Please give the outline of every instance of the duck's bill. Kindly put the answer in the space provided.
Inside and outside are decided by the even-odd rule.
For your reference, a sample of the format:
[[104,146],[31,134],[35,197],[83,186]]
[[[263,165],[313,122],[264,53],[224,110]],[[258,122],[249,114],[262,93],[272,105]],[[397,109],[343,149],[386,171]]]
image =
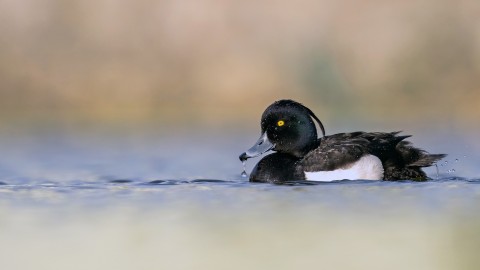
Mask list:
[[242,162],[250,158],[256,157],[274,148],[275,145],[270,142],[267,136],[266,132],[261,135],[261,136],[253,146],[245,152],[240,155],[239,158]]

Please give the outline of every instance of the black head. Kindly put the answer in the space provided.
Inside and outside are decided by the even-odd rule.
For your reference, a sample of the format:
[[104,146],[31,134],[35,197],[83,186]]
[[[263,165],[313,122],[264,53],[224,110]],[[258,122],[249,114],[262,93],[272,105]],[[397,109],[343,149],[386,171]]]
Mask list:
[[301,157],[318,145],[317,133],[313,118],[317,121],[322,131],[322,134],[325,135],[324,127],[320,121],[311,110],[299,103],[292,100],[281,100],[275,102],[266,109],[262,116],[261,123],[261,127],[262,135],[255,145],[246,152],[240,156],[240,160],[245,160],[251,157],[257,156],[269,150],[273,150],[278,152],[292,155],[296,157]]

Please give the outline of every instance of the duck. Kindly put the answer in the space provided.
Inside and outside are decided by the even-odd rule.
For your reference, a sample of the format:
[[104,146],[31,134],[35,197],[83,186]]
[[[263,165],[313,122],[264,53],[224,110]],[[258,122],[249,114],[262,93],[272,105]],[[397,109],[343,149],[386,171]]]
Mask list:
[[[289,181],[317,181],[328,182],[340,180],[385,180],[389,181],[402,180],[425,181],[429,179],[422,168],[432,166],[446,154],[430,154],[424,150],[413,146],[411,142],[404,140],[412,136],[408,135],[400,135],[401,131],[387,132],[369,132],[359,131],[326,135],[324,126],[317,116],[310,109],[298,102],[289,99],[277,100],[265,109],[261,117],[261,135],[254,145],[238,157],[243,163],[248,159],[262,155],[267,152],[273,151],[258,162],[251,172],[249,178],[249,182],[282,183]],[[323,137],[318,138],[317,129],[314,120],[318,125]]]

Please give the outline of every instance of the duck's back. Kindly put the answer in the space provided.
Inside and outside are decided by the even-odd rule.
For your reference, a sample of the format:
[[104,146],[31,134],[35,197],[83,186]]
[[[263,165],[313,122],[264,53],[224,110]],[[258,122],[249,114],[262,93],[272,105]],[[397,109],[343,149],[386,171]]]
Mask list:
[[296,170],[298,174],[304,173],[305,178],[310,180],[327,181],[322,179],[350,179],[393,180],[407,179],[418,180],[426,180],[427,178],[421,167],[431,166],[436,161],[445,155],[431,155],[423,150],[413,147],[410,142],[403,141],[410,136],[399,136],[397,132],[384,133],[382,132],[354,132],[352,133],[342,133],[324,137],[320,139],[319,147],[309,152],[303,159],[299,161]]

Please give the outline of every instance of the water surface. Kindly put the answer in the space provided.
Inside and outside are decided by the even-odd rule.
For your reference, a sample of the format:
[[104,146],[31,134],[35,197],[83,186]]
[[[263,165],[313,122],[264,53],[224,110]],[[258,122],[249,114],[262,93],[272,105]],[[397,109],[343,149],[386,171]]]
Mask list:
[[[480,183],[477,152],[467,139],[454,146],[450,144],[421,144],[427,149],[437,149],[451,155],[439,167],[438,178],[434,167],[427,171],[434,180],[427,182],[342,181],[316,184],[307,182],[278,185],[250,183],[240,175],[243,169],[237,155],[250,146],[253,136],[222,136],[204,135],[160,136],[153,134],[109,137],[50,133],[45,135],[22,136],[1,140],[0,178],[0,265],[2,269],[294,269],[302,268],[315,269],[477,269],[480,264],[476,254],[480,245]],[[248,173],[256,161],[249,161],[246,168]]]

